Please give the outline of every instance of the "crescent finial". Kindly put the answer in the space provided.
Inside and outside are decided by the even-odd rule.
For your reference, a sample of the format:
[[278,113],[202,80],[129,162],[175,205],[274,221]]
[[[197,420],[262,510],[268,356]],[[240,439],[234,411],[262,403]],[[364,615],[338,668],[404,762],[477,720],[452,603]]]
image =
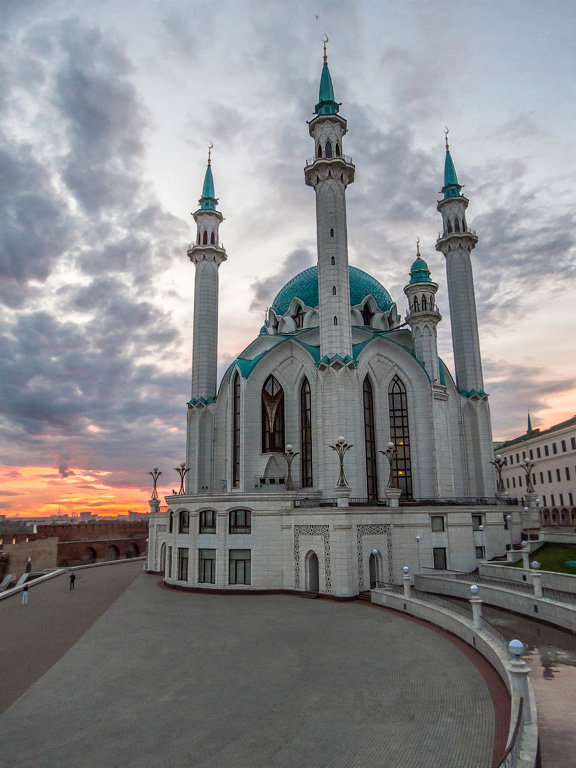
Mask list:
[[418,237],[416,239],[417,251],[417,255],[419,258],[420,254],[419,246],[420,242],[420,238]]
[[446,150],[449,151],[449,145],[448,140],[449,128],[446,126],[444,131],[445,135]]
[[212,141],[210,141],[210,143],[208,146],[208,165],[212,164],[211,163],[211,150],[213,147],[214,146]]
[[324,48],[324,64],[327,64],[327,56],[326,45],[329,41],[329,38],[327,34],[324,34],[323,38]]

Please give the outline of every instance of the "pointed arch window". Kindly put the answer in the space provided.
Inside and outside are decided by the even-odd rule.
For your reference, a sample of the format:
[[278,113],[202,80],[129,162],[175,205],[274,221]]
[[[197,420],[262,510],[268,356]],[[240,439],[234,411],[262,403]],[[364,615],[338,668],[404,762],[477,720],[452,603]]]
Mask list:
[[322,148],[321,144],[318,144],[317,151],[317,156],[318,158],[322,158],[323,154],[322,152]]
[[330,230],[330,237],[334,238],[334,230],[332,227]]
[[313,487],[312,459],[312,430],[311,407],[311,391],[308,379],[304,378],[300,391],[300,426],[301,448],[301,471],[302,487]]
[[333,322],[334,326],[337,326],[338,324],[338,319],[336,316],[333,318]]
[[375,426],[373,395],[372,386],[368,375],[364,378],[363,391],[364,422],[365,436],[366,469],[367,491],[368,500],[377,500],[378,494],[376,451]]
[[333,151],[331,142],[329,140],[326,142],[325,149],[325,157],[328,158],[332,158],[333,156]]
[[331,258],[331,265],[335,265],[336,263],[335,258],[333,255]]
[[452,233],[453,229],[452,230],[452,225],[449,219],[447,222],[447,231],[448,233]]
[[283,451],[285,443],[284,428],[284,391],[274,376],[270,375],[265,382],[262,391],[261,404],[262,426],[262,453],[270,452]]
[[210,238],[210,242],[213,246],[215,243],[215,234],[216,233],[212,232]]
[[335,152],[336,156],[340,156],[341,154],[340,147],[339,143],[336,143]]
[[462,219],[462,232],[466,232],[466,221],[464,216]]
[[422,295],[421,302],[422,310],[423,312],[427,311],[427,300],[426,295]]
[[398,484],[402,491],[405,498],[412,499],[412,480],[408,413],[406,389],[400,378],[396,375],[390,383],[388,392],[389,410],[390,438],[396,448],[395,462],[394,463],[397,476]]
[[333,286],[332,291],[332,295],[336,296],[337,294],[336,286]]
[[239,487],[240,483],[240,408],[241,404],[240,381],[240,377],[237,371],[233,381],[233,487]]
[[303,327],[304,317],[305,314],[303,310],[301,305],[298,305],[297,311],[294,316],[294,321],[296,329],[300,329]]
[[204,230],[203,235],[203,243],[205,246],[208,242],[208,235],[206,230]]
[[362,310],[363,324],[366,326],[371,326],[373,317],[374,317],[374,313],[372,312],[368,303],[363,306]]
[[456,218],[455,221],[455,232],[460,232],[460,222],[458,218]]

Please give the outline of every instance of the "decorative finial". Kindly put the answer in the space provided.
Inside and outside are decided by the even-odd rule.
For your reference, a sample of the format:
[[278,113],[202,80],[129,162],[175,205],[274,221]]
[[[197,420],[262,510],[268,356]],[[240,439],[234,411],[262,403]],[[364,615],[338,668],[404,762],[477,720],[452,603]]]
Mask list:
[[326,45],[329,41],[329,37],[325,34],[323,39],[324,49],[323,62],[326,66],[327,64],[327,54]]
[[420,238],[418,237],[416,238],[417,252],[417,257],[420,258],[420,252],[419,248]]
[[208,166],[212,165],[211,164],[211,149],[214,147],[213,142],[210,142],[209,146],[208,147]]
[[448,140],[449,128],[447,127],[445,127],[445,132],[444,130],[445,135],[445,139],[446,151],[449,152],[449,145]]

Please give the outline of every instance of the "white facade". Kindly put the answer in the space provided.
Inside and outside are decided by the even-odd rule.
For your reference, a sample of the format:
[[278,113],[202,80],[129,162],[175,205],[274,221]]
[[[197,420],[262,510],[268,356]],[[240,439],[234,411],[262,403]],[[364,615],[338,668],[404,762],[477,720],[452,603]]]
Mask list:
[[[463,214],[469,202],[462,197],[449,152],[446,160],[444,198],[438,205],[445,227],[437,246],[446,256],[457,382],[437,356],[436,329],[441,317],[435,304],[436,285],[419,253],[410,270],[406,324],[389,294],[374,278],[348,264],[345,189],[354,180],[354,164],[343,153],[342,141],[348,126],[339,111],[325,59],[316,114],[309,126],[316,154],[305,166],[305,180],[316,192],[318,264],[294,277],[276,296],[259,335],[228,368],[216,394],[215,379],[218,267],[227,256],[217,243],[221,214],[217,211],[210,167],[197,213],[198,237],[188,254],[197,267],[192,397],[188,405],[186,494],[167,497],[168,513],[151,516],[148,569],[163,572],[168,583],[204,589],[307,590],[349,598],[378,581],[400,581],[403,566],[473,571],[480,556],[503,555],[511,537],[504,527],[505,513],[513,513],[520,538],[519,510],[496,504],[488,398],[483,388],[470,253],[478,238],[468,228]],[[334,447],[341,435],[352,446],[343,459],[347,485],[337,487],[340,465]],[[396,448],[393,473],[383,452],[391,440]],[[293,489],[287,474],[286,445],[296,453],[291,470]]]

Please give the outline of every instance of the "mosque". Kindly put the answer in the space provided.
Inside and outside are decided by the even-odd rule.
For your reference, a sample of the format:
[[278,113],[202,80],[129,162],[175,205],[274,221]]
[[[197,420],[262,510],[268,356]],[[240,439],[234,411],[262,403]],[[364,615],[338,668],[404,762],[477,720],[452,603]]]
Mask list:
[[418,249],[405,289],[407,312],[404,318],[387,290],[373,277],[348,263],[346,189],[354,180],[355,166],[343,147],[348,127],[335,97],[325,51],[318,98],[313,119],[308,124],[315,152],[304,168],[305,182],[315,191],[318,263],[294,276],[273,299],[258,337],[237,356],[217,386],[218,270],[228,257],[218,237],[222,221],[209,158],[198,210],[193,213],[198,235],[187,254],[195,269],[192,389],[187,411],[187,451],[180,492],[166,497],[168,514],[160,512],[155,490],[151,502],[148,570],[162,572],[167,583],[184,588],[222,590],[296,590],[349,598],[379,582],[400,582],[402,567],[472,571],[481,558],[504,554],[513,537],[521,538],[520,510],[496,492],[488,395],[484,389],[471,259],[478,237],[467,221],[468,199],[463,195],[447,141],[442,198],[437,204],[443,227],[435,248],[445,256],[455,367],[454,376],[437,355],[437,327],[442,318],[435,297],[438,287]]

